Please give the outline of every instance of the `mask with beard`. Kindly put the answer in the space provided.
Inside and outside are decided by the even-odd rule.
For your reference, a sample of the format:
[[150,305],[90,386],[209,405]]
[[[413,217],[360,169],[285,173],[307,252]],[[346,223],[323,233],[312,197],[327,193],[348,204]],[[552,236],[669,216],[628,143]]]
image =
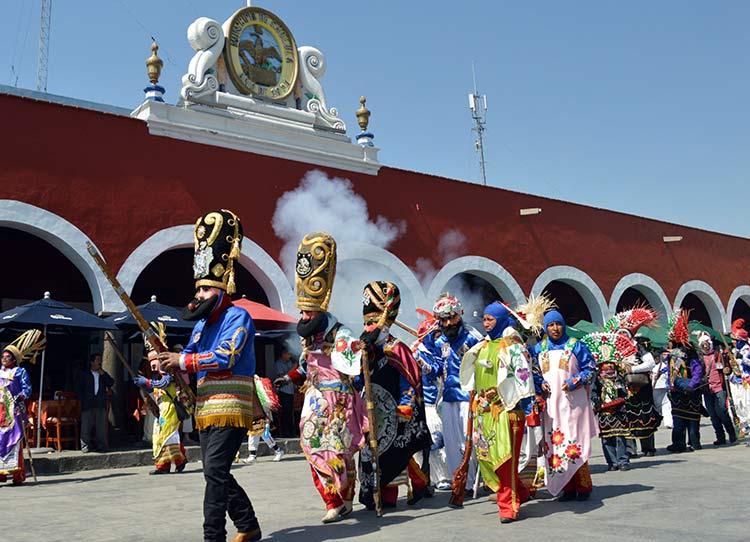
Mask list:
[[195,321],[209,316],[214,308],[215,308],[218,302],[220,295],[215,295],[205,300],[199,300],[195,298],[187,305],[182,314],[182,319],[189,321]]
[[451,340],[455,339],[458,335],[460,331],[463,324],[462,320],[459,320],[458,323],[452,325],[446,326],[441,328],[442,333],[447,336],[447,338]]
[[327,314],[325,312],[321,312],[311,319],[307,320],[300,319],[297,325],[297,332],[299,336],[304,338],[311,337],[320,332],[324,332],[328,324]]

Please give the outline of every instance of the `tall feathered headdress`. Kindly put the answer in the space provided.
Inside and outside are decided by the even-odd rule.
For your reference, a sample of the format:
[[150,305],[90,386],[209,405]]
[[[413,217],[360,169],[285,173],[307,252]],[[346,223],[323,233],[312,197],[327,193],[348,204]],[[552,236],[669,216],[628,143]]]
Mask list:
[[689,311],[682,309],[677,309],[668,319],[668,338],[672,341],[684,345],[688,345],[690,341],[690,334],[688,326],[689,318]]
[[606,363],[614,363],[619,364],[626,363],[631,364],[635,363],[638,350],[637,346],[634,340],[626,334],[622,333],[600,332],[597,332],[586,335],[581,339],[590,350],[597,364]]
[[731,337],[737,340],[748,341],[748,331],[744,329],[745,319],[740,318],[733,321],[731,327]]
[[34,364],[38,355],[46,346],[46,339],[43,335],[42,331],[37,329],[32,329],[25,332],[3,349],[3,351],[7,351],[11,353],[19,366],[24,360]]
[[619,330],[627,330],[631,335],[635,335],[639,328],[646,326],[651,326],[656,320],[658,315],[651,307],[645,306],[636,306],[631,309],[619,312],[604,324],[604,332],[615,332]]
[[542,333],[544,329],[543,322],[544,314],[552,309],[556,308],[556,303],[544,294],[538,296],[530,295],[526,301],[514,309],[504,304],[520,324],[526,329],[538,336]]

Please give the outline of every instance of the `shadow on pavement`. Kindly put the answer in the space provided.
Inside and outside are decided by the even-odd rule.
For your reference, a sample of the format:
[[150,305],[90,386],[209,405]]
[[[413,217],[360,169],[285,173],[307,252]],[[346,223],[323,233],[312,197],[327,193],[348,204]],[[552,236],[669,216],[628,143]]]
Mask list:
[[[653,459],[645,459],[641,458],[637,459],[631,459],[629,464],[631,470],[642,468],[647,468],[664,464],[681,463],[686,461],[686,459],[680,459],[670,455],[665,455],[660,460],[658,455]],[[590,465],[590,470],[591,474],[601,474],[609,472],[606,463],[604,464],[600,464]],[[615,473],[612,475],[621,475],[616,473]]]
[[51,475],[49,476],[54,476],[55,478],[46,479],[41,476],[37,482],[27,479],[26,484],[30,486],[51,485],[67,483],[76,483],[91,482],[103,479],[108,479],[121,477],[134,476],[139,474],[137,473],[127,472],[129,473],[116,473],[84,478],[61,478],[59,474]]
[[580,501],[557,502],[556,498],[549,497],[536,499],[524,505],[521,509],[521,518],[543,517],[550,516],[562,512],[572,512],[576,514],[584,514],[602,507],[605,500],[622,495],[654,490],[654,487],[636,483],[634,484],[594,486],[593,492],[587,501]]

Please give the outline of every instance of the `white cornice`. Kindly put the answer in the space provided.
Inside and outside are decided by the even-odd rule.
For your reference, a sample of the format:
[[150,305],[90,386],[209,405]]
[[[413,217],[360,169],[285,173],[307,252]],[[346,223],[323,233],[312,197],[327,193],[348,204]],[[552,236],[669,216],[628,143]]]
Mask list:
[[153,101],[145,101],[131,113],[132,117],[145,121],[150,134],[221,147],[372,175],[376,175],[381,165],[377,159],[378,147],[363,147],[354,143],[344,134],[318,128],[314,124],[314,115],[308,112],[291,110],[280,116],[273,105],[258,104],[254,111],[242,111],[228,107],[221,108],[204,105],[177,106]]

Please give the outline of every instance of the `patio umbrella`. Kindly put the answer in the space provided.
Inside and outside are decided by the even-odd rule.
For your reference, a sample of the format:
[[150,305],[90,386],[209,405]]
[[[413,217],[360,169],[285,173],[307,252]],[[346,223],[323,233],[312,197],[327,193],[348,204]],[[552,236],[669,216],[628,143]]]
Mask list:
[[[158,322],[162,323],[170,329],[184,329],[191,330],[195,326],[195,322],[184,320],[181,315],[182,309],[162,304],[157,302],[156,296],[152,296],[150,302],[138,306],[138,308],[145,319],[149,322]],[[127,310],[123,312],[114,314],[106,318],[105,320],[117,326],[117,328],[124,329],[137,327],[137,323],[133,317]]]
[[[18,325],[22,327],[28,327],[43,326],[45,337],[49,327],[71,327],[85,329],[114,330],[117,326],[92,314],[52,299],[49,292],[45,292],[43,299],[0,313],[0,325]],[[39,395],[37,409],[37,446],[41,441],[41,407],[46,351],[46,347],[42,353],[40,374]]]
[[282,323],[296,323],[298,319],[294,317],[259,303],[243,298],[233,302],[234,305],[244,309],[250,314],[254,321],[262,321]]
[[567,326],[566,331],[569,337],[580,339],[586,335],[590,333],[601,331],[601,328],[595,324],[592,323],[585,320],[580,320],[573,326]]

